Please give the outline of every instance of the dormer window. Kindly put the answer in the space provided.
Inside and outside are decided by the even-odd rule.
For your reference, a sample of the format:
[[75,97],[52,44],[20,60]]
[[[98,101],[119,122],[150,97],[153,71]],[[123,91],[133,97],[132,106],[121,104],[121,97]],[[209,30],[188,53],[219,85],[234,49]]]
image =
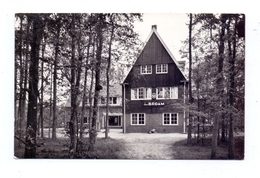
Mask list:
[[142,74],[152,74],[152,65],[144,65],[140,66],[141,75]]
[[161,74],[168,73],[168,64],[157,64],[156,67],[156,74]]

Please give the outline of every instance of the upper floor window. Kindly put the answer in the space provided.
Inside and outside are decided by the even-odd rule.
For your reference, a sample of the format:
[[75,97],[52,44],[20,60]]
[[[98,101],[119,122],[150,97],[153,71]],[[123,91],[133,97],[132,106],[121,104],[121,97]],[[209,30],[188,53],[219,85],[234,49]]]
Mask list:
[[83,123],[89,123],[89,117],[84,117]]
[[157,88],[156,89],[156,99],[178,99],[178,87],[159,87]]
[[[109,105],[119,105],[121,100],[119,99],[121,98],[115,97],[109,97],[109,103],[108,101]],[[106,103],[106,97],[101,96],[100,99],[100,103],[101,105],[105,105]]]
[[109,97],[109,104],[114,105],[118,104],[118,100],[117,97]]
[[135,89],[131,89],[131,99],[134,100],[144,100],[151,99],[151,88],[133,88]]
[[152,74],[152,65],[142,65],[144,66],[139,66],[141,67],[140,72],[141,70],[141,74]]
[[168,73],[168,64],[160,64],[156,65],[156,73],[159,74]]

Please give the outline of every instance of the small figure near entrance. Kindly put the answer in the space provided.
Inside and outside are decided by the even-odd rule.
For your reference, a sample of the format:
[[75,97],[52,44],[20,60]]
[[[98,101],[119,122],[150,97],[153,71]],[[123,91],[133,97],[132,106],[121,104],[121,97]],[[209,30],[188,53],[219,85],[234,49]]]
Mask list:
[[150,134],[155,133],[157,133],[155,129],[151,129],[148,133]]

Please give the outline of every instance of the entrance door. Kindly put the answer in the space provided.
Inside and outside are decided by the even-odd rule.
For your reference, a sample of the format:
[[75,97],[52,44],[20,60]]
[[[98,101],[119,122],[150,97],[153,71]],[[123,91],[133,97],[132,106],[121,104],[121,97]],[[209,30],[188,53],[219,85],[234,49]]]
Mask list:
[[111,126],[120,127],[121,125],[121,116],[109,116],[109,126]]

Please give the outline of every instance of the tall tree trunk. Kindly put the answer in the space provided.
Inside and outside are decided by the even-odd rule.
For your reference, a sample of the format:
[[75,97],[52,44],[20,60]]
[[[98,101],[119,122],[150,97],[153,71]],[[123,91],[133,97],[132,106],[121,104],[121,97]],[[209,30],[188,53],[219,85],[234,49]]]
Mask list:
[[43,43],[42,46],[42,58],[43,60],[41,62],[41,95],[40,100],[41,98],[40,105],[40,124],[41,130],[40,128],[41,132],[41,138],[44,138],[43,125],[43,119],[44,121],[43,114],[43,96],[44,88],[43,90],[44,76],[44,71],[43,73],[44,65],[44,59],[45,47],[45,43]]
[[103,14],[99,14],[98,16],[99,20],[98,18],[97,35],[97,46],[96,61],[95,70],[96,68],[95,79],[95,90],[94,99],[93,114],[91,126],[91,129],[89,133],[89,150],[94,150],[94,148],[96,140],[97,133],[96,132],[96,122],[98,118],[98,105],[99,93],[101,89],[102,91],[102,87],[100,83],[100,71],[102,55],[103,40],[103,36],[102,32],[103,24],[104,17]]
[[110,93],[109,89],[110,81],[109,75],[111,66],[111,49],[114,33],[114,27],[113,20],[112,18],[114,17],[111,17],[112,27],[110,39],[109,44],[109,53],[107,63],[108,63],[107,66],[106,74],[107,82],[107,94],[106,111],[106,115],[105,128],[106,126],[105,138],[108,138],[108,132],[109,128],[108,128],[109,112],[109,99]]
[[52,69],[52,65],[50,62],[51,67],[50,69],[51,73],[50,71],[51,75],[50,73],[51,79],[50,86],[51,84],[50,89],[50,101],[49,112],[50,110],[49,115],[49,125],[48,134],[48,138],[52,137],[51,136],[51,121],[53,114],[52,115],[53,111],[52,107],[53,97],[52,99],[53,91],[53,86],[52,88],[53,84],[53,80]]
[[[23,101],[25,91],[24,91],[23,87],[24,75],[24,71],[25,69],[23,65],[22,53],[23,39],[22,40],[23,26],[23,15],[21,15],[20,18],[20,38],[19,53],[20,71],[20,79],[19,86],[20,90],[19,97],[19,108],[18,112],[19,116],[19,138],[21,141],[22,135],[22,121],[24,118],[24,112],[23,112],[25,108]],[[19,148],[21,143],[19,140]]]
[[38,15],[32,15],[33,29],[31,48],[31,56],[29,72],[30,81],[29,84],[29,99],[28,104],[27,123],[27,127],[26,142],[27,146],[25,148],[25,153],[24,157],[27,158],[35,158],[36,156],[36,141],[37,119],[37,107],[38,85],[38,73],[39,53],[40,45],[42,34],[42,25],[41,20]]
[[[192,86],[191,80],[192,66],[192,48],[191,50],[192,46],[191,44],[192,38],[191,40],[192,36],[192,15],[190,12],[190,16],[189,33],[189,89],[188,87],[189,91],[189,104],[190,106],[193,102],[192,91],[191,85]],[[191,136],[192,130],[192,115],[189,110],[189,121],[187,137],[187,143],[190,144],[191,144],[192,134]]]
[[[87,50],[87,57],[86,61],[85,68],[84,83],[82,104],[81,117],[81,122],[80,135],[80,139],[84,138],[83,137],[83,132],[85,128],[85,126],[83,129],[83,124],[85,113],[85,107],[86,101],[87,97],[86,99],[87,85],[87,80],[88,76],[89,64],[88,65],[89,61],[90,47],[92,41],[92,37],[90,33],[89,38],[89,40]],[[91,27],[90,30],[91,32]]]
[[220,107],[219,112],[218,110],[216,115],[215,113],[214,120],[213,131],[212,140],[211,159],[215,159],[216,157],[217,151],[218,133],[219,118],[222,118],[223,115],[222,108],[224,104],[223,103],[223,70],[224,54],[225,44],[224,46],[225,38],[224,40],[225,34],[225,29],[226,17],[223,13],[221,16],[221,27],[219,49],[218,68],[218,73],[216,83],[217,96],[219,97],[219,103]]
[[89,132],[91,129],[93,113],[93,109],[92,104],[93,98],[92,94],[94,82],[94,71],[95,70],[91,69],[91,80],[89,92],[89,109],[90,107],[89,112]]
[[[229,99],[229,103],[231,110],[231,111],[229,114],[229,140],[228,155],[229,159],[234,159],[234,135],[233,137],[234,128],[233,121],[234,123],[233,116],[234,97],[235,83],[234,85],[235,69],[236,50],[236,30],[235,28],[237,24],[237,17],[235,17],[234,31],[233,38],[233,56],[232,53],[231,44],[231,40],[230,38],[228,42],[229,54],[230,76],[229,75],[230,81],[229,79],[230,84]],[[230,25],[229,28],[230,30]]]
[[57,99],[57,65],[58,61],[59,47],[60,30],[61,26],[60,27],[60,22],[56,22],[58,23],[57,28],[56,38],[55,51],[54,67],[53,80],[53,111],[53,117],[52,134],[52,139],[55,140],[57,139],[56,135],[57,119],[57,110],[56,112],[57,105],[56,103]]
[[71,64],[71,82],[70,80],[71,86],[71,117],[69,125],[70,133],[70,137],[71,141],[70,145],[69,156],[70,158],[74,158],[76,154],[76,142],[77,124],[77,100],[76,81],[76,68],[75,49],[75,30],[74,32],[75,26],[75,18],[73,13],[72,16],[72,30],[71,34],[72,42],[71,47],[72,51]]

